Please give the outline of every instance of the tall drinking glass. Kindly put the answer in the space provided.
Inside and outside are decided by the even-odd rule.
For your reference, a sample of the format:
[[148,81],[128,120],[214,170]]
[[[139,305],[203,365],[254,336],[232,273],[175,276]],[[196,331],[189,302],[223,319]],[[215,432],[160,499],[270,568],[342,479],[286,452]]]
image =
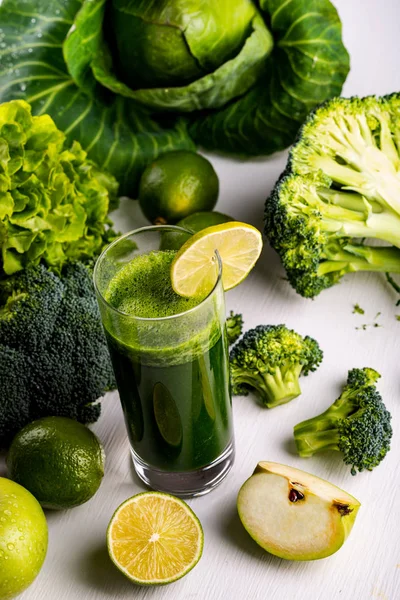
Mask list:
[[[121,237],[107,247],[97,261],[94,275],[97,297],[114,369],[129,438],[134,467],[139,477],[150,487],[184,497],[205,494],[221,482],[231,469],[234,458],[233,428],[229,378],[228,347],[225,326],[225,303],[221,276],[222,266],[218,254],[215,254],[215,284],[208,296],[187,310],[169,316],[157,317],[149,310],[150,318],[145,316],[147,308],[141,305],[140,318],[126,309],[130,302],[116,305],[112,300],[116,293],[128,300],[131,293],[140,294],[140,289],[133,290],[124,274],[140,263],[134,261],[146,254],[152,259],[160,253],[172,252],[191,234],[186,229],[170,226],[152,226],[136,230]],[[171,298],[166,294],[166,303]]]

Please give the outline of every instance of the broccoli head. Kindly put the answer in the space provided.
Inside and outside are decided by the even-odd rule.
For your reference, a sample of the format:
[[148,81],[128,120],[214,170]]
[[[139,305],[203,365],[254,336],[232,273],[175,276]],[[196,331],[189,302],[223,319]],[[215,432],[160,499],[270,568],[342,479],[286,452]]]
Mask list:
[[0,282],[0,446],[6,446],[15,433],[28,423],[43,416],[53,415],[70,417],[85,423],[96,421],[100,413],[100,404],[95,401],[107,391],[115,387],[114,376],[94,292],[90,270],[81,263],[70,263],[58,275],[42,266],[31,267]]
[[246,395],[251,391],[255,392],[259,397],[264,405],[270,408],[287,402],[300,395],[299,377],[317,369],[324,356],[317,342],[312,338],[308,336],[304,338],[294,331],[289,329],[284,325],[261,325],[247,331],[231,350],[230,357],[230,369],[233,395]]
[[[359,271],[373,271],[400,273],[400,94],[379,98],[337,98],[329,101],[312,113],[300,131],[297,142],[291,150],[288,166],[266,202],[265,217],[265,233],[281,258],[290,282],[297,292],[306,297],[313,297],[339,281],[345,273]],[[366,239],[383,241],[385,246],[372,246],[364,244]]]
[[241,335],[243,330],[243,318],[241,314],[236,314],[231,310],[229,315],[226,320],[226,325],[227,335],[229,346],[235,343]]
[[294,429],[294,437],[299,455],[303,457],[309,457],[322,450],[335,450],[342,453],[344,463],[351,465],[351,472],[354,476],[358,471],[371,470],[381,462],[389,450],[392,435],[391,416],[375,386],[376,382],[380,376],[375,370],[368,368],[349,370],[347,384],[339,398],[322,414],[298,424]]

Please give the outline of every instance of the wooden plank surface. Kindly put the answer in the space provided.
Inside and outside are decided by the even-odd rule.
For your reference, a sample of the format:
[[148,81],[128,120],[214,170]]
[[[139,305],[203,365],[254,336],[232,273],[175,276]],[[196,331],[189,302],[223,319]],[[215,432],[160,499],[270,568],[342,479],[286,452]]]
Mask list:
[[[298,297],[284,279],[278,258],[266,247],[257,268],[242,286],[227,295],[227,307],[243,312],[247,328],[262,323],[284,323],[304,334],[313,335],[320,343],[326,356],[319,371],[302,380],[303,395],[291,403],[270,411],[260,408],[252,398],[234,398],[237,458],[233,470],[225,482],[208,496],[189,502],[204,526],[205,542],[203,558],[195,569],[184,579],[170,586],[154,589],[138,588],[126,581],[108,559],[105,543],[105,531],[113,511],[124,499],[144,489],[132,472],[124,426],[117,392],[110,394],[104,399],[102,418],[93,428],[104,444],[107,455],[106,475],[98,494],[87,504],[70,511],[47,513],[50,532],[49,553],[44,567],[37,580],[23,596],[24,600],[124,600],[130,598],[141,600],[365,600],[369,599],[400,600],[400,369],[400,322],[396,321],[395,297],[380,275],[351,275],[339,286],[324,293],[313,302]],[[308,470],[335,483],[357,497],[362,503],[352,534],[341,550],[330,558],[318,562],[298,563],[280,560],[265,553],[250,539],[238,520],[235,505],[238,489],[259,460],[274,460]],[[304,461],[295,454],[292,439],[292,426],[298,422],[323,410],[336,398],[350,368],[371,366],[383,374],[379,387],[393,416],[394,438],[391,451],[381,466],[373,472],[352,477],[335,452]],[[345,88],[345,94],[388,93],[400,89],[400,40],[399,36],[400,6],[397,0],[336,0],[343,22],[345,40],[352,57],[352,70]],[[262,227],[263,201],[285,164],[286,153],[271,158],[244,162],[211,156],[221,180],[221,197],[217,209]],[[124,231],[145,224],[134,203],[125,201],[117,216],[117,223]],[[355,329],[363,323],[372,323],[377,312],[382,328]],[[366,310],[365,316],[351,314],[355,302]],[[0,462],[0,476],[5,474],[4,462]]]

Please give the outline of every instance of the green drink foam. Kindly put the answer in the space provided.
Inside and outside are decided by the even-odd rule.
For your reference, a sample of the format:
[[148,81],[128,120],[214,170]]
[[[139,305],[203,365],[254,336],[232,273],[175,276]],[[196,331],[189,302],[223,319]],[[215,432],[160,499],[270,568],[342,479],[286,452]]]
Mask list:
[[[105,293],[105,298],[111,306],[121,312],[116,313],[108,312],[104,322],[105,328],[119,347],[119,351],[137,359],[143,364],[158,366],[175,365],[190,361],[204,353],[218,341],[222,333],[218,309],[218,296],[212,297],[200,306],[202,298],[183,298],[174,292],[170,278],[170,266],[176,254],[175,250],[160,250],[137,256],[119,270],[111,280]],[[155,320],[180,315],[175,319]],[[189,311],[197,305],[199,310]],[[150,320],[137,320],[136,317]]]
[[176,294],[172,288],[170,276],[170,266],[177,252],[170,250],[165,250],[137,256],[119,271],[110,282],[105,296],[108,303],[120,311],[133,316],[145,318],[161,318],[183,313],[199,304],[200,298],[184,298]]

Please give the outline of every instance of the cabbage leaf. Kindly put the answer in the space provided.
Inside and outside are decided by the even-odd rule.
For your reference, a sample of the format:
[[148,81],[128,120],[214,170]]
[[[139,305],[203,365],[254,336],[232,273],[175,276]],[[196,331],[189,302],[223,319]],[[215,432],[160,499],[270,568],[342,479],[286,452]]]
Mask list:
[[318,104],[340,93],[349,70],[349,57],[341,38],[341,23],[336,10],[329,0],[260,0],[261,10],[270,27],[275,41],[274,49],[268,60],[263,77],[257,85],[244,96],[231,103],[224,109],[200,115],[194,120],[190,132],[196,142],[206,148],[246,155],[270,154],[285,148],[293,142],[299,127],[310,111]]

